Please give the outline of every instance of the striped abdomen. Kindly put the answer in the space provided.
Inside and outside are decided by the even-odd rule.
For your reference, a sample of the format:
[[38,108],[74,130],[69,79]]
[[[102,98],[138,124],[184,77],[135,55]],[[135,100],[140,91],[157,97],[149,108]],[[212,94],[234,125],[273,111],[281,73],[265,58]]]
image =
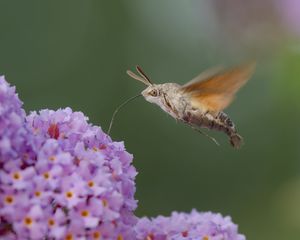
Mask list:
[[214,116],[208,113],[206,114],[193,113],[189,113],[185,121],[189,123],[198,127],[211,129],[219,131],[226,133],[229,137],[230,142],[233,147],[238,148],[241,146],[242,142],[242,138],[239,134],[238,136],[235,126],[229,117],[223,112],[219,112],[218,116]]

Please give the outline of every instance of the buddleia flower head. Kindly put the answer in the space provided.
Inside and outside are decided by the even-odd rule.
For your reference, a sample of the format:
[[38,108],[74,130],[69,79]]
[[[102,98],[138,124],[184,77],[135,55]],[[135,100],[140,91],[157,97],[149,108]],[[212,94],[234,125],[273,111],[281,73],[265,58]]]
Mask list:
[[127,152],[122,142],[115,142],[98,127],[89,124],[87,118],[80,112],[73,112],[70,108],[55,110],[43,110],[39,112],[33,112],[26,116],[20,101],[15,93],[15,89],[9,86],[2,76],[0,80],[0,124],[1,128],[0,141],[0,156],[2,167],[0,171],[0,199],[1,235],[14,239],[76,239],[80,238],[95,239],[131,239],[134,235],[132,226],[137,222],[133,212],[137,206],[134,198],[136,169],[132,166],[132,155]]

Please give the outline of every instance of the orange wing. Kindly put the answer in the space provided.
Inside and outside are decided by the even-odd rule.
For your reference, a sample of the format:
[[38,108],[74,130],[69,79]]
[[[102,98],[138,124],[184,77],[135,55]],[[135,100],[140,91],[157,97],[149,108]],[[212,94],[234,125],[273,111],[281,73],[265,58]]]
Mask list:
[[182,89],[184,92],[190,95],[192,104],[195,107],[203,109],[203,111],[208,111],[214,113],[221,111],[230,105],[230,104],[234,98],[235,93],[246,83],[251,76],[254,71],[255,67],[255,63],[251,63],[239,66],[220,73],[216,74],[205,79],[201,81],[193,82],[190,84],[183,86]]

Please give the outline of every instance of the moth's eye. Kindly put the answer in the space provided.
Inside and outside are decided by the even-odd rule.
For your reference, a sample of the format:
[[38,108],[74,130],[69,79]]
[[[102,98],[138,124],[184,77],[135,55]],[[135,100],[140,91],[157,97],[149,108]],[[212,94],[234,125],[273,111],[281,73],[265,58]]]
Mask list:
[[158,96],[158,91],[155,89],[154,89],[150,91],[149,94],[150,95],[154,97]]

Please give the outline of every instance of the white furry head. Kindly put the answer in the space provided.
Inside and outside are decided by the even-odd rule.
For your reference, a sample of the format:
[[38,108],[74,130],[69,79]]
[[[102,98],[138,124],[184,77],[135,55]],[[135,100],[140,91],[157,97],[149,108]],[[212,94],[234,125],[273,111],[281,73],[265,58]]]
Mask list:
[[160,105],[161,103],[161,93],[160,85],[153,84],[153,85],[148,86],[145,90],[141,91],[143,92],[141,93],[146,100],[151,103],[156,103],[154,104]]

